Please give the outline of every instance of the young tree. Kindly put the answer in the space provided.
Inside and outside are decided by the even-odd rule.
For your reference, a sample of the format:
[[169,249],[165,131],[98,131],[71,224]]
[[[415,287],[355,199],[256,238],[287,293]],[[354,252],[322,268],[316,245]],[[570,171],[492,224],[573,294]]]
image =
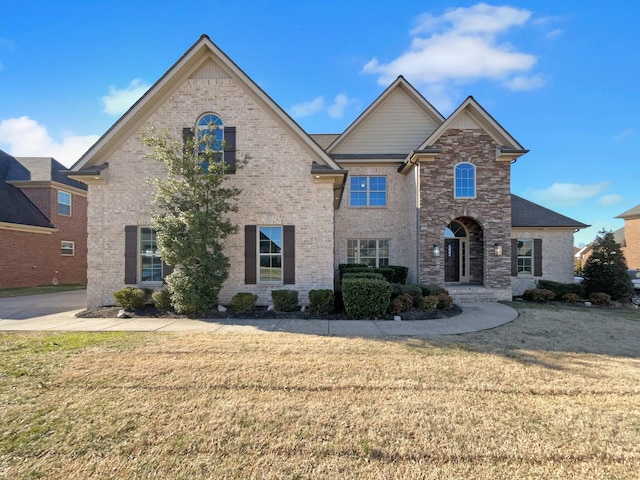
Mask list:
[[627,272],[628,267],[620,244],[615,241],[613,233],[603,231],[593,243],[591,255],[586,259],[583,269],[583,283],[587,295],[596,292],[603,292],[609,294],[612,300],[628,302],[633,292],[633,286]]
[[223,146],[208,133],[201,135],[193,135],[181,142],[171,139],[167,132],[151,129],[143,138],[144,143],[150,150],[146,157],[162,163],[166,167],[167,177],[151,180],[155,190],[152,214],[152,223],[155,230],[158,250],[165,263],[174,267],[174,271],[166,278],[167,288],[170,294],[173,307],[180,313],[203,313],[218,305],[218,294],[229,273],[229,260],[223,252],[223,240],[238,229],[227,214],[237,211],[237,197],[242,190],[235,187],[226,187],[227,176],[223,159]]

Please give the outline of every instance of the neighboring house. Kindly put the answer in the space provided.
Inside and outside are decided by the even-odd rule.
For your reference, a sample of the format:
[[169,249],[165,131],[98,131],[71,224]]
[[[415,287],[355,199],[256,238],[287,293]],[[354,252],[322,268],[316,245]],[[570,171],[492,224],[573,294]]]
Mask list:
[[624,227],[620,231],[620,240],[616,239],[620,243],[628,265],[629,269],[640,269],[640,204],[630,209],[615,217],[624,219]]
[[153,190],[147,179],[166,175],[162,165],[147,159],[140,134],[150,127],[166,129],[176,139],[195,127],[198,132],[214,121],[225,140],[224,162],[234,164],[236,155],[250,158],[248,165],[229,174],[229,184],[242,188],[238,212],[232,216],[240,231],[228,238],[226,252],[231,261],[230,275],[219,295],[224,304],[237,292],[254,292],[262,304],[269,303],[271,289],[297,289],[304,304],[311,289],[333,288],[336,269],[339,263],[355,262],[378,266],[392,264],[409,266],[409,282],[445,284],[456,298],[510,299],[513,293],[541,278],[571,282],[573,231],[587,226],[510,194],[510,166],[527,151],[470,96],[446,119],[402,77],[397,78],[342,134],[309,135],[206,36],[202,36],[98,142],[74,165],[68,175],[89,185],[88,307],[113,304],[113,292],[127,285],[161,288],[166,269],[157,253],[150,215]]
[[59,173],[66,168],[53,158],[13,157],[0,150],[0,288],[34,286],[55,283],[85,283],[87,270],[86,235],[87,186]]

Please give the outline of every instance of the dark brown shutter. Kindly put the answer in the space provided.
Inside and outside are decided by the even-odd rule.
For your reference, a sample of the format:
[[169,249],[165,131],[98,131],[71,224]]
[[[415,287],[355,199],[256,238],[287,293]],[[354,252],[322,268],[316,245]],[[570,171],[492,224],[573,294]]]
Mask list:
[[511,276],[517,276],[518,272],[518,240],[516,239],[511,239]]
[[193,144],[194,134],[194,129],[186,127],[183,130],[183,150],[185,157],[193,154],[189,150],[189,148],[196,148]]
[[174,268],[174,266],[166,264],[163,260],[162,262],[162,267],[163,283],[165,279],[165,278],[173,272]]
[[542,276],[542,239],[533,239],[533,272],[534,276]]
[[224,127],[224,153],[225,173],[232,174],[236,173],[236,127]]
[[295,227],[292,225],[284,225],[283,230],[283,284],[295,284]]
[[256,265],[257,249],[256,241],[257,233],[257,229],[256,225],[245,225],[245,284],[257,284],[257,263]]
[[138,241],[137,236],[138,228],[134,225],[125,226],[125,273],[124,284],[136,284],[137,276],[137,259]]

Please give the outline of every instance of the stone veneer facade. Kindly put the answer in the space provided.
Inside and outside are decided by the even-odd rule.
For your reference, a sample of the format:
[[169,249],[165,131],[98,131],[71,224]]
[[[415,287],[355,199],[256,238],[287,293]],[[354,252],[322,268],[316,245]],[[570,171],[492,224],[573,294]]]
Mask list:
[[[435,143],[441,152],[432,160],[420,161],[420,212],[419,217],[420,283],[442,284],[444,277],[444,254],[436,258],[432,252],[434,244],[444,248],[444,231],[450,222],[457,219],[466,226],[469,233],[469,283],[483,286],[494,290],[497,299],[512,299],[511,286],[509,281],[511,264],[510,257],[511,206],[510,185],[510,162],[496,161],[496,144],[488,134],[479,129],[448,129]],[[454,198],[454,166],[461,162],[469,162],[476,166],[476,199]],[[495,244],[502,245],[502,255],[497,257],[494,253]]]
[[[275,288],[291,288],[299,291],[301,303],[306,303],[309,289],[333,288],[333,236],[334,230],[333,183],[315,183],[310,172],[313,158],[301,141],[271,115],[241,86],[231,79],[221,79],[189,79],[174,92],[140,125],[104,160],[109,162],[108,183],[91,185],[89,192],[89,230],[88,307],[114,304],[113,292],[124,286],[124,226],[129,225],[146,226],[150,224],[150,211],[153,189],[148,180],[165,175],[163,165],[143,157],[147,152],[140,135],[149,126],[167,130],[176,140],[181,138],[183,128],[194,126],[198,118],[205,113],[216,113],[226,126],[236,126],[236,147],[238,159],[249,157],[247,165],[229,177],[229,184],[243,189],[238,201],[239,210],[231,217],[239,227],[238,232],[226,240],[226,251],[231,263],[230,274],[220,294],[220,302],[227,303],[236,292],[253,292],[259,296],[258,303],[270,303],[270,291]],[[295,225],[296,271],[296,285],[244,285],[244,228],[246,224],[261,225]],[[148,285],[157,288],[161,285]]]

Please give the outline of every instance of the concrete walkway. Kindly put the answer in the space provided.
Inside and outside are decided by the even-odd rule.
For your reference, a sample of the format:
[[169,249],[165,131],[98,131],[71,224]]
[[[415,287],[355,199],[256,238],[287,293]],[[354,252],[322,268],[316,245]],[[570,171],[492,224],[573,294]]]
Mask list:
[[517,311],[510,307],[497,303],[461,303],[463,313],[455,317],[443,319],[411,321],[333,320],[244,320],[239,319],[213,320],[178,319],[172,318],[135,318],[129,319],[107,318],[78,318],[74,315],[82,310],[69,311],[29,318],[9,318],[5,315],[0,315],[0,331],[138,331],[227,333],[282,332],[314,335],[356,337],[429,336],[464,334],[494,328],[512,321],[518,316]]

